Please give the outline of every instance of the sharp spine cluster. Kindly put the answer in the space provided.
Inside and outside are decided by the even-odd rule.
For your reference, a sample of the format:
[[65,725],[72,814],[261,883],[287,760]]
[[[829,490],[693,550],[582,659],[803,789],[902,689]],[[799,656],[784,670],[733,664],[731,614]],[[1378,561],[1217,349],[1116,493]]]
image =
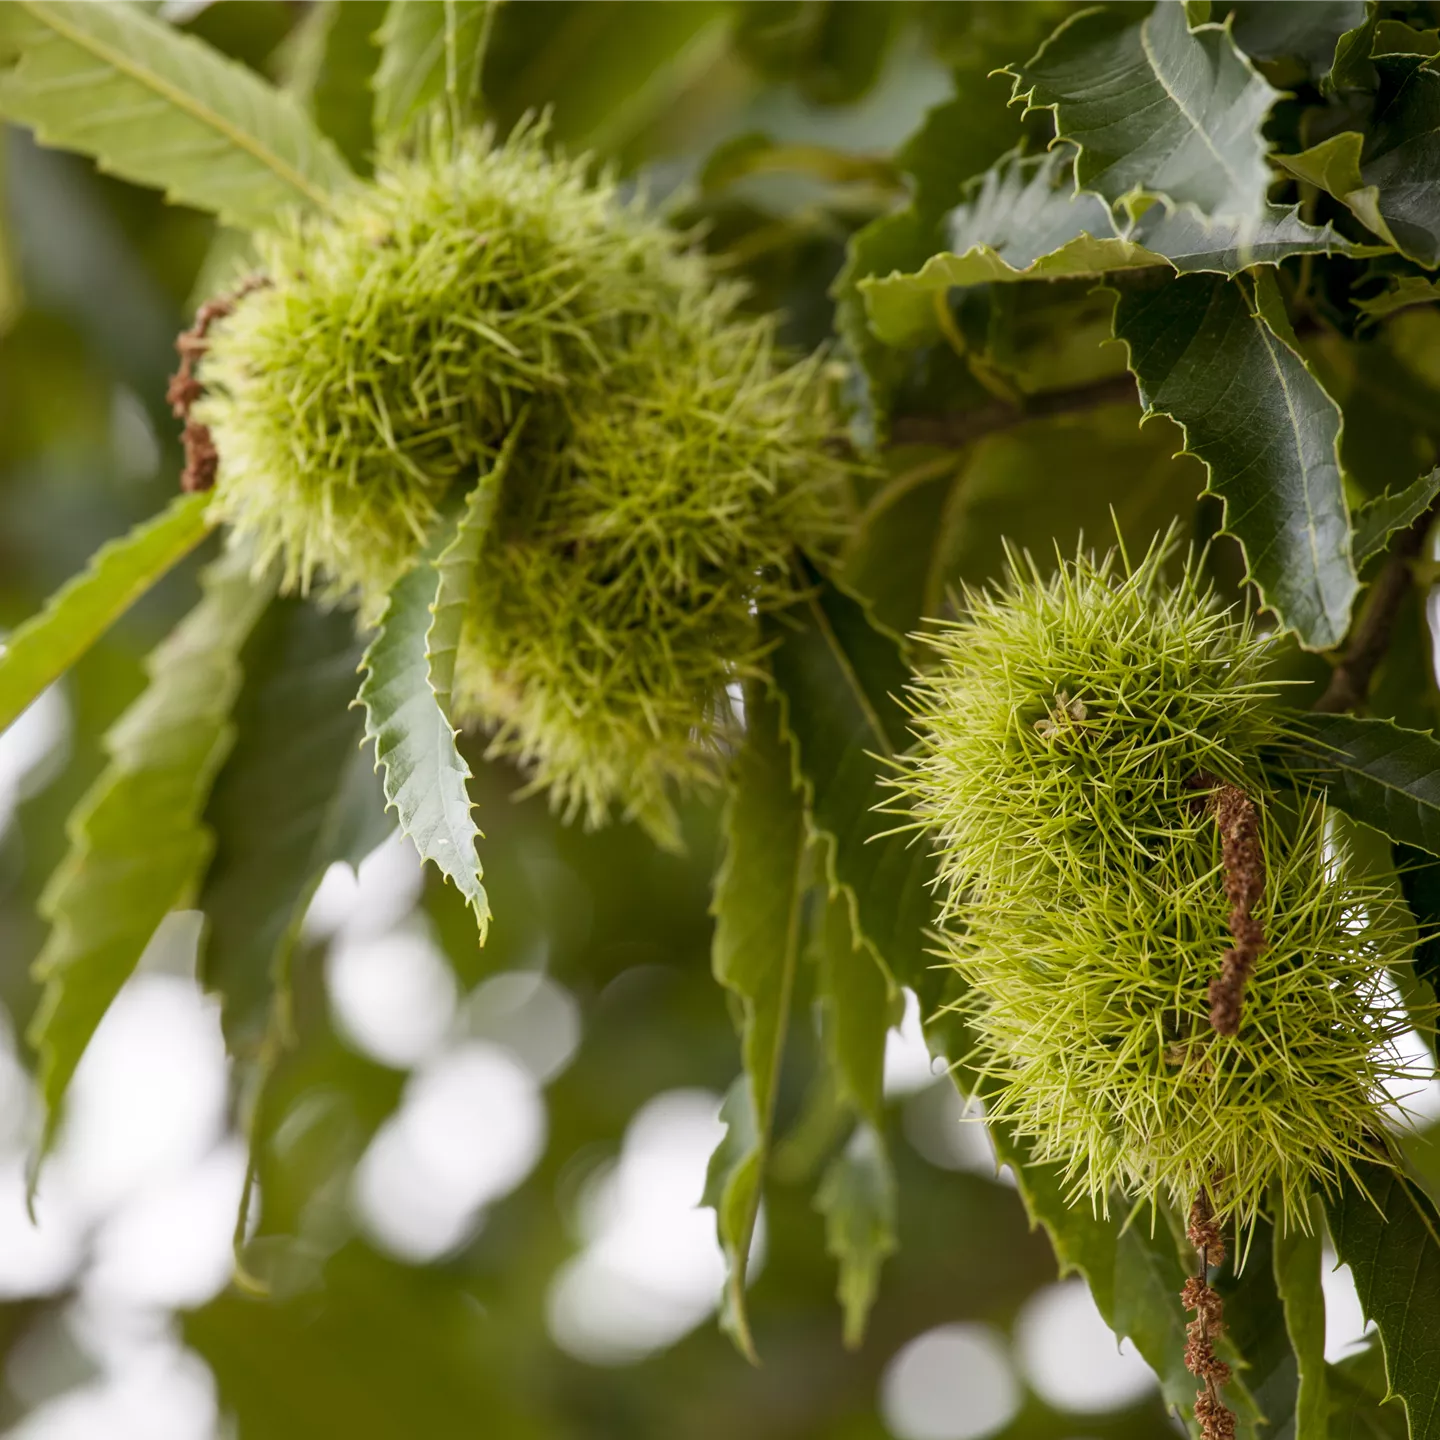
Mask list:
[[[945,957],[968,985],[961,1005],[976,1030],[991,1114],[1032,1140],[1036,1159],[1060,1162],[1076,1195],[1107,1209],[1112,1193],[1173,1203],[1182,1213],[1205,1186],[1219,1218],[1244,1226],[1273,1204],[1279,1220],[1308,1226],[1307,1196],[1373,1152],[1386,1083],[1411,1075],[1395,1044],[1410,1022],[1385,968],[1408,962],[1408,932],[1388,893],[1354,879],[1319,796],[1268,781],[1259,756],[1288,742],[1263,673],[1266,645],[1245,620],[1221,609],[1170,541],[1159,541],[1139,563],[1080,555],[1049,574],[1014,555],[1006,586],[961,596],[962,618],[923,635],[937,662],[914,686],[909,700],[918,744],[897,781],[914,821],[930,829],[940,860]],[[1227,948],[1245,963],[1224,965],[1224,996],[1210,988]],[[1197,785],[1223,813],[1197,802]]]

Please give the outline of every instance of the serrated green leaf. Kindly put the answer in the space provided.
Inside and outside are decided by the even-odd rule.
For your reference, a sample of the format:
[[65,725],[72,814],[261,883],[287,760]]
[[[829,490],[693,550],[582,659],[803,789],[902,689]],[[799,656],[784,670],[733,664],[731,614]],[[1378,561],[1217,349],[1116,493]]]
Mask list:
[[83,655],[131,605],[198,544],[212,527],[207,514],[209,495],[180,496],[164,511],[130,531],[126,536],[106,543],[93,555],[85,571],[68,582],[46,604],[41,611],[0,642],[0,732],[4,731],[43,691]]
[[266,229],[287,207],[326,208],[329,195],[352,179],[344,160],[293,99],[209,47],[124,3],[93,4],[78,0],[15,0],[0,7],[0,116],[32,128],[41,143],[81,152],[122,178],[161,189],[171,200],[216,213],[224,223]]
[[1381,210],[1378,185],[1366,183],[1361,173],[1360,160],[1365,138],[1360,132],[1346,131],[1332,136],[1317,145],[1297,154],[1276,154],[1275,162],[1297,178],[1319,188],[1343,203],[1362,224],[1392,247],[1398,245]]
[[216,845],[198,904],[208,917],[209,931],[201,955],[200,979],[222,999],[222,1022],[231,1055],[258,1057],[269,1031],[274,997],[284,990],[289,957],[308,903],[330,863],[345,860],[355,865],[383,839],[388,826],[382,794],[371,764],[361,750],[364,726],[352,705],[361,650],[352,615],[286,597],[271,604],[240,657],[245,681],[235,708],[236,744],[216,782],[204,817]]
[[239,651],[274,592],[274,580],[254,581],[246,554],[230,551],[204,573],[202,601],[149,658],[150,686],[105,737],[110,763],[70,818],[70,851],[43,894],[40,909],[53,926],[34,973],[46,986],[29,1038],[40,1053],[41,1082],[47,1117],[43,1153],[54,1133],[67,1087],[90,1039],[167,912],[185,906],[199,884],[213,844],[201,817],[214,779],[233,744],[232,708],[241,685]]
[[1379,4],[1367,3],[1365,18],[1339,37],[1330,71],[1322,80],[1322,91],[1328,94],[1341,90],[1374,89],[1378,79],[1370,58],[1379,16]]
[[1433,59],[1417,55],[1387,55],[1372,59],[1380,80],[1375,111],[1366,135],[1360,172],[1365,184],[1378,192],[1377,207],[1402,254],[1430,268],[1440,265],[1440,78]]
[[897,987],[869,949],[860,942],[851,924],[847,902],[837,895],[828,897],[819,939],[816,996],[824,1012],[826,1042],[839,1091],[856,1111],[875,1127],[883,1125],[883,1073],[888,1031],[902,1019],[903,1007]]
[[[1265,0],[1241,0],[1229,6],[1233,39],[1246,54],[1257,60],[1299,59],[1312,79],[1329,72],[1341,36],[1364,21],[1366,14],[1365,0],[1289,0],[1281,5]],[[1223,18],[1224,10],[1214,18]]]
[[[1321,1280],[1321,1233],[1318,1212],[1308,1236],[1295,1225],[1285,1232],[1272,1231],[1274,1283],[1284,1309],[1284,1325],[1298,1369],[1298,1386],[1294,1399],[1293,1440],[1329,1440],[1328,1419],[1330,1404],[1326,1381],[1325,1350],[1325,1302]],[[1278,1418],[1267,1409],[1267,1417],[1279,1428]],[[1266,1409],[1263,1394],[1256,1399]],[[1249,1257],[1246,1264],[1253,1264],[1255,1257]]]
[[1116,206],[1146,196],[1162,196],[1177,204],[1192,203],[1205,215],[1258,222],[1265,212],[1269,176],[1262,126],[1278,94],[1238,51],[1227,28],[1209,23],[1190,31],[1180,5],[1161,2],[1138,24],[1127,13],[1089,9],[1067,19],[1029,62],[1015,70],[1014,96],[1031,106],[1054,110],[1057,136],[1076,145],[1076,184]]
[[1242,1417],[1251,1409],[1264,1417],[1263,1426],[1245,1426],[1258,1437],[1293,1436],[1299,1387],[1299,1365],[1291,1343],[1273,1259],[1275,1228],[1269,1221],[1260,1221],[1246,1238],[1243,1264],[1226,1264],[1211,1280],[1224,1301],[1225,1339],[1232,1365],[1240,1375],[1244,1398],[1233,1384],[1226,1388],[1227,1403]]
[[[456,886],[474,913],[483,945],[491,916],[475,845],[481,834],[473,821],[467,785],[471,771],[456,746],[456,734],[440,696],[448,693],[463,604],[439,603],[443,586],[456,587],[462,574],[472,574],[478,543],[466,528],[466,517],[492,504],[489,475],[480,480],[466,501],[465,512],[443,536],[438,560],[420,562],[394,584],[375,635],[362,659],[363,678],[357,698],[365,711],[365,738],[374,743],[376,767],[382,770],[387,807],[396,810],[401,830],[413,841],[422,859],[432,862]],[[447,555],[456,563],[442,577]],[[459,556],[470,554],[468,573]]]
[[1440,856],[1440,743],[1432,734],[1407,730],[1384,718],[1360,718],[1343,714],[1294,714],[1290,725],[1305,737],[1307,753],[1302,773],[1327,786],[1331,803],[1352,817],[1400,842]]
[[771,665],[796,769],[805,789],[808,820],[824,854],[827,881],[846,896],[857,931],[894,978],[911,986],[928,964],[924,932],[932,912],[929,882],[934,866],[927,845],[911,833],[887,834],[897,823],[874,808],[887,800],[885,760],[909,744],[904,712],[898,700],[910,675],[897,640],[871,623],[862,603],[811,568],[806,572],[811,591],[805,600],[770,624],[766,634],[775,641]]
[[703,1203],[715,1207],[719,1237],[728,1268],[721,1321],[748,1359],[757,1359],[745,1307],[746,1271],[771,1148],[780,1063],[787,1034],[799,950],[806,842],[802,798],[793,784],[788,747],[781,738],[778,710],[757,685],[747,691],[746,737],[734,761],[725,820],[726,851],[715,882],[712,964],[716,980],[736,997],[740,1009],[743,1073],[731,1090],[720,1113],[728,1132],[710,1160]]
[[452,120],[462,122],[476,117],[480,100],[480,78],[486,43],[493,18],[493,0],[391,0],[379,37],[383,53],[375,79],[374,132],[383,139],[401,135],[424,110],[444,98],[452,106]]
[[1354,302],[1355,309],[1373,320],[1379,320],[1406,308],[1440,302],[1440,282],[1415,275],[1396,275],[1389,277],[1387,288],[1381,294]]
[[1327,1440],[1411,1440],[1404,1404],[1399,1397],[1390,1394],[1386,1379],[1383,1354],[1378,1338],[1372,1334],[1368,1344],[1325,1368],[1330,1407]]
[[1147,413],[1166,413],[1184,429],[1187,451],[1206,464],[1209,490],[1225,501],[1224,529],[1243,545],[1250,574],[1265,604],[1307,649],[1328,649],[1343,640],[1359,585],[1350,551],[1350,524],[1338,454],[1341,412],[1296,351],[1271,272],[1259,270],[1251,283],[1196,276],[1130,284],[1118,295],[1113,333],[1125,343]]
[[831,1161],[816,1193],[815,1207],[825,1218],[827,1252],[837,1261],[839,1272],[837,1295],[842,1307],[844,1344],[853,1350],[863,1342],[866,1321],[878,1289],[880,1271],[885,1259],[897,1250],[896,1223],[897,1202],[895,1178],[881,1133],[871,1123],[859,1123],[844,1149]]
[[1440,491],[1440,468],[1437,468],[1396,494],[1381,494],[1356,511],[1352,544],[1357,568],[1384,550],[1391,536],[1397,531],[1407,528],[1429,509]]
[[1256,222],[1243,224],[1233,219],[1209,221],[1192,207],[1154,206],[1122,232],[1107,207],[1096,195],[1073,190],[1071,157],[1062,150],[1038,156],[1011,155],[980,177],[946,221],[950,251],[932,255],[917,272],[874,276],[857,282],[874,335],[891,346],[913,346],[937,336],[936,296],[950,288],[996,281],[1053,280],[1165,265],[1178,273],[1211,272],[1232,276],[1259,263],[1275,264],[1292,255],[1349,253],[1357,249],[1327,226],[1319,229],[1300,220],[1295,211],[1267,205]]
[[1412,1182],[1389,1167],[1361,1161],[1355,1167],[1355,1178],[1344,1182],[1336,1196],[1325,1198],[1326,1215],[1339,1260],[1350,1266],[1364,1315],[1379,1331],[1390,1389],[1401,1398],[1408,1416],[1411,1440],[1431,1440],[1440,1435],[1440,1213]]
[[285,75],[285,89],[304,101],[321,132],[333,140],[348,164],[359,174],[370,174],[374,144],[374,77],[381,55],[376,35],[386,15],[386,0],[323,0],[311,8],[294,34]]

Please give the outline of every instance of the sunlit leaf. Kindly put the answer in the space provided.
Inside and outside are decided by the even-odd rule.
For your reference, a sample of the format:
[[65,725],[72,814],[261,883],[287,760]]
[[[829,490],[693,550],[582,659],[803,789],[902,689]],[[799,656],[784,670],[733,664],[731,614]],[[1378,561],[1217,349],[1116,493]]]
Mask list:
[[1128,12],[1089,9],[1068,19],[1029,62],[1016,68],[1015,96],[1054,111],[1057,135],[1077,145],[1076,183],[1115,206],[1142,196],[1163,196],[1176,203],[1193,203],[1206,215],[1259,222],[1265,212],[1269,175],[1262,126],[1278,93],[1256,72],[1235,45],[1228,30],[1210,23],[1191,32],[1180,4],[1161,3],[1138,23]]
[[210,788],[234,741],[232,709],[241,686],[240,649],[273,594],[273,581],[254,581],[247,554],[229,552],[205,572],[203,600],[149,658],[150,686],[107,734],[108,766],[71,817],[69,854],[47,888],[41,906],[53,929],[35,968],[46,989],[29,1037],[40,1053],[48,1141],[53,1136],[69,1082],[95,1030],[166,914],[192,900],[211,854],[212,838],[202,819]]
[[[170,199],[216,213],[225,223],[254,228],[268,228],[287,207],[326,208],[329,195],[352,174],[331,142],[322,136],[294,98],[280,93],[257,75],[126,3],[92,4],[79,0],[16,0],[0,7],[0,117],[32,127],[41,143],[92,155],[103,168],[130,180],[162,189]],[[86,103],[73,103],[78,89]]]
[[165,511],[96,551],[85,571],[70,581],[48,601],[44,609],[0,642],[0,733],[4,730],[53,682],[90,648],[131,605],[198,544],[212,526],[207,514],[209,495],[179,496]]

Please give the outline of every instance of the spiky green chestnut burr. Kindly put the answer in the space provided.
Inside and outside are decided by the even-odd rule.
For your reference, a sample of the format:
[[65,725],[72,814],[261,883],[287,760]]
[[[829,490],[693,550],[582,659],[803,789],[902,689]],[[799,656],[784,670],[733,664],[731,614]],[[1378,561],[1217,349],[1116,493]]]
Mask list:
[[[1173,584],[1164,578],[1169,549],[1160,543],[1137,565],[1082,556],[1050,576],[1017,559],[1003,588],[963,596],[964,618],[929,635],[938,663],[910,695],[917,749],[899,780],[917,819],[931,830],[940,860],[946,957],[969,986],[963,1006],[978,1036],[994,1114],[1032,1141],[1037,1158],[1061,1163],[1075,1192],[1105,1207],[1111,1194],[1171,1200],[1182,1212],[1206,1189],[1220,1218],[1248,1223],[1276,1197],[1280,1218],[1305,1223],[1307,1197],[1362,1155],[1372,1159],[1386,1083],[1409,1076],[1395,1042],[1410,1023],[1385,969],[1408,961],[1409,931],[1388,895],[1353,879],[1348,859],[1328,834],[1323,800],[1272,786],[1259,768],[1260,748],[1285,744],[1262,673],[1266,643],[1202,589],[1191,566]],[[1218,1018],[1211,988],[1235,939],[1224,838],[1213,801],[1220,794],[1247,796],[1254,807],[1258,946],[1233,1035]]]
[[687,242],[576,161],[552,158],[532,130],[497,146],[485,138],[438,139],[420,156],[383,165],[375,182],[338,195],[334,214],[297,220],[258,243],[266,285],[213,328],[200,374],[208,394],[195,411],[218,451],[217,511],[255,544],[261,563],[279,557],[289,586],[353,598],[367,617],[378,615],[388,588],[423,549],[447,500],[486,472],[522,410],[529,412],[483,554],[455,677],[456,719],[491,725],[497,749],[522,757],[562,809],[598,822],[615,805],[671,837],[673,791],[710,778],[729,722],[724,687],[751,668],[757,653],[756,614],[792,599],[791,548],[824,542],[837,467],[827,448],[835,425],[819,363],[791,364],[776,345],[774,319],[743,315],[739,289],[720,282]]

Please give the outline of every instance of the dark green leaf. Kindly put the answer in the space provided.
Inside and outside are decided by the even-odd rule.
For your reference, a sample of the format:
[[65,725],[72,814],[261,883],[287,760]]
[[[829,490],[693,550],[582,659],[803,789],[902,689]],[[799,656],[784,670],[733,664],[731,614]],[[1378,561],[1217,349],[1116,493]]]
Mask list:
[[1403,254],[1431,268],[1440,265],[1440,76],[1431,60],[1416,55],[1391,55],[1373,59],[1380,81],[1375,114],[1366,137],[1360,173],[1366,185],[1377,187],[1379,211]]
[[809,0],[806,4],[791,0],[752,0],[741,9],[736,30],[736,46],[748,62],[770,81],[794,80],[805,97],[822,106],[854,102],[874,84],[903,16],[889,0]]
[[1167,414],[1185,429],[1186,448],[1207,466],[1210,490],[1225,502],[1224,530],[1243,544],[1251,576],[1266,604],[1307,649],[1328,649],[1344,639],[1358,583],[1350,551],[1350,525],[1338,456],[1341,413],[1295,350],[1271,272],[1259,271],[1250,292],[1246,282],[1196,276],[1132,284],[1120,293],[1115,312],[1115,336],[1125,342],[1147,412]]
[[29,1036],[41,1056],[41,1080],[47,1115],[45,1144],[53,1135],[67,1087],[92,1035],[167,913],[191,901],[211,852],[212,838],[201,819],[211,786],[234,741],[231,711],[241,685],[240,650],[273,593],[273,582],[255,583],[246,554],[232,551],[206,570],[203,600],[149,658],[150,687],[106,735],[109,764],[70,819],[70,852],[48,886],[40,904],[53,929],[35,968],[46,989]]
[[1383,718],[1358,718],[1343,714],[1298,714],[1292,717],[1293,726],[1306,738],[1306,753],[1301,772],[1327,786],[1332,803],[1352,817],[1400,842],[1440,855],[1440,743],[1430,734],[1407,730]]
[[1056,135],[1077,145],[1077,184],[1115,206],[1142,196],[1163,196],[1178,204],[1195,204],[1205,215],[1258,222],[1265,212],[1269,173],[1261,127],[1278,93],[1247,63],[1224,27],[1206,24],[1192,33],[1179,4],[1159,4],[1138,24],[1125,12],[1091,9],[1071,17],[1016,74],[1015,98],[1055,111]]
[[1440,468],[1436,468],[1397,494],[1384,494],[1376,497],[1358,510],[1354,517],[1353,550],[1357,568],[1384,550],[1394,532],[1407,528],[1427,512],[1440,492]]
[[[1284,1326],[1298,1373],[1298,1387],[1293,1396],[1294,1440],[1329,1440],[1328,1419],[1330,1401],[1326,1383],[1325,1346],[1325,1303],[1321,1281],[1322,1249],[1318,1213],[1309,1235],[1292,1225],[1288,1231],[1272,1230],[1274,1284],[1284,1308]],[[1257,1401],[1279,1431],[1279,1418],[1267,1407],[1265,1395],[1257,1393]],[[1247,1258],[1247,1266],[1256,1263],[1253,1256]]]
[[715,1207],[720,1240],[729,1269],[721,1320],[748,1358],[756,1359],[745,1308],[746,1271],[772,1140],[779,1069],[787,1032],[799,949],[805,841],[802,799],[793,784],[788,748],[780,735],[777,710],[756,685],[747,694],[747,734],[734,762],[725,826],[726,854],[715,882],[713,968],[716,979],[737,997],[741,1016],[743,1074],[733,1086],[720,1113],[728,1132],[710,1161],[704,1203]]
[[352,615],[282,598],[262,618],[241,657],[245,681],[234,713],[239,738],[217,781],[204,819],[215,836],[215,853],[198,903],[209,919],[209,933],[202,953],[201,980],[222,998],[222,1018],[231,1055],[257,1056],[268,1032],[274,995],[283,991],[288,958],[313,891],[332,861],[356,863],[385,836],[384,801],[369,758],[360,751],[364,726],[352,705],[360,653]]
[[207,514],[209,495],[191,495],[177,498],[167,509],[123,537],[106,543],[93,555],[85,571],[70,581],[48,601],[44,609],[0,642],[0,732],[4,731],[43,691],[89,649],[130,606],[200,542],[212,526]]
[[1411,1440],[1404,1404],[1398,1396],[1391,1395],[1386,1381],[1383,1352],[1377,1337],[1372,1336],[1364,1348],[1346,1355],[1338,1362],[1325,1366],[1330,1411],[1327,1440]]
[[771,626],[770,635],[776,642],[771,664],[798,773],[805,787],[809,819],[823,848],[827,879],[845,893],[858,931],[895,978],[910,985],[926,966],[924,930],[931,912],[928,880],[934,869],[926,844],[911,833],[889,834],[897,822],[874,809],[887,801],[885,758],[903,750],[909,741],[900,698],[910,674],[896,640],[872,624],[862,604],[816,571],[808,571],[811,595]]
[[1355,302],[1355,309],[1374,320],[1380,320],[1398,311],[1416,306],[1433,304],[1440,300],[1440,282],[1415,275],[1396,275],[1389,277],[1388,287],[1378,295]]
[[[0,116],[31,127],[42,143],[85,153],[119,176],[164,190],[170,199],[216,213],[225,223],[251,228],[268,228],[287,207],[326,208],[329,194],[352,177],[334,144],[320,134],[292,96],[283,95],[251,71],[127,4],[89,4],[81,0],[15,0],[0,7],[0,55],[8,63],[0,78]],[[83,89],[85,104],[74,103],[77,86]]]
[[1405,899],[1415,921],[1419,937],[1412,953],[1415,974],[1440,994],[1440,861],[1424,850],[1398,841],[1394,846],[1394,864]]
[[383,139],[400,135],[430,106],[448,97],[458,121],[474,117],[480,103],[480,77],[486,41],[493,18],[492,0],[390,0],[379,38],[383,53],[375,79],[374,132]]
[[1351,1268],[1364,1316],[1378,1327],[1390,1389],[1402,1399],[1409,1421],[1411,1440],[1431,1440],[1440,1433],[1440,1215],[1414,1184],[1391,1168],[1363,1161],[1355,1166],[1355,1179],[1344,1182],[1337,1196],[1326,1198],[1326,1212],[1338,1258]]
[[844,1314],[844,1340],[848,1348],[857,1348],[863,1341],[866,1320],[878,1288],[879,1274],[885,1258],[896,1251],[896,1182],[880,1131],[864,1121],[857,1126],[844,1150],[832,1161],[816,1194],[816,1207],[825,1217],[827,1251],[839,1264],[838,1296]]
[[[1330,70],[1341,35],[1364,22],[1366,11],[1364,0],[1290,0],[1282,5],[1265,0],[1240,0],[1228,7],[1232,20],[1232,34],[1239,47],[1254,59],[1269,61],[1291,58],[1300,60],[1311,78],[1318,78]],[[1223,18],[1223,8],[1214,18]]]

